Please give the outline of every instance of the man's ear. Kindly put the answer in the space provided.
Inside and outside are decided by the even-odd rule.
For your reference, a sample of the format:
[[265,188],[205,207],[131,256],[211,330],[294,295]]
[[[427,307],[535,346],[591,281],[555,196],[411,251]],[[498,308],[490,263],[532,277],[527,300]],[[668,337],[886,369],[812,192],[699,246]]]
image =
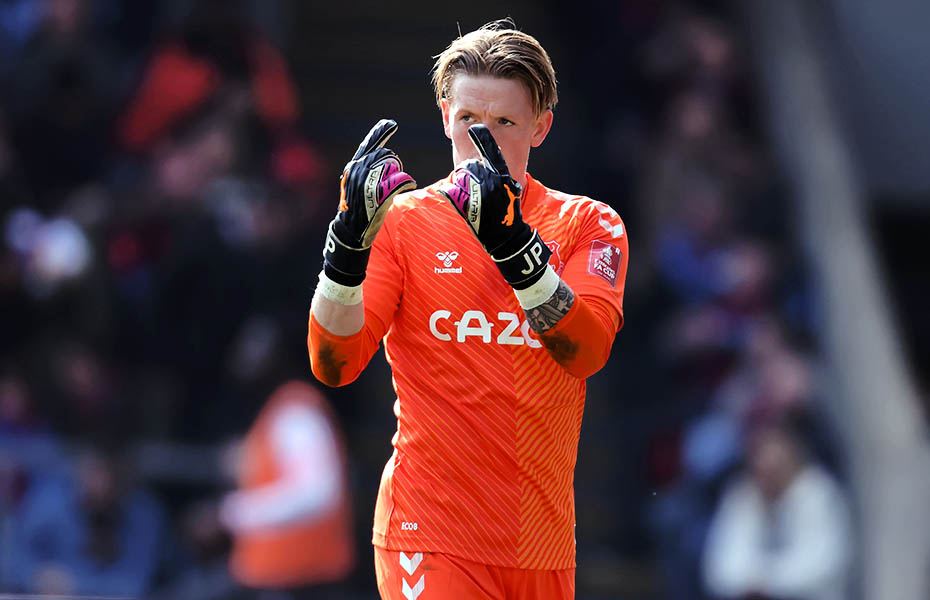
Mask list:
[[533,135],[531,141],[531,147],[536,147],[540,146],[547,136],[552,126],[554,115],[551,109],[545,109],[536,120]]
[[450,106],[447,97],[440,100],[440,106],[442,115],[444,132],[447,138],[452,139],[452,129],[450,119]]

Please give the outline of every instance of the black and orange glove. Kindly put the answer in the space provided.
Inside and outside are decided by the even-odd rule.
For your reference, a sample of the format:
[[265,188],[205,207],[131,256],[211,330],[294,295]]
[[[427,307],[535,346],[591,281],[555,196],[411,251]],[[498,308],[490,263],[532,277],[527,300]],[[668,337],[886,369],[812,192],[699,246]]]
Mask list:
[[478,240],[494,261],[506,281],[517,290],[526,289],[538,281],[545,272],[551,252],[535,230],[523,221],[520,203],[523,187],[513,180],[500,150],[488,128],[480,124],[469,127],[468,134],[482,158],[463,161],[453,172],[451,180],[440,187],[440,191],[464,219]]
[[340,180],[340,197],[338,213],[330,225],[324,248],[324,271],[327,277],[334,282],[345,286],[356,286],[361,284],[365,277],[371,246],[396,195],[415,188],[417,184],[412,177],[403,171],[403,166],[398,156],[384,145],[397,129],[396,121],[382,118],[369,132],[345,167]]

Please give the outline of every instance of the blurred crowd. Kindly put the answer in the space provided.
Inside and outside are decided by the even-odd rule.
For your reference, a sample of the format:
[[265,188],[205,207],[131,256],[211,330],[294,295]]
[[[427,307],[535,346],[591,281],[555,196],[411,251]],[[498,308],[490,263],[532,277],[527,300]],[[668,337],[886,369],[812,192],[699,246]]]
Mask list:
[[[268,590],[261,597],[370,597],[370,574],[360,566],[345,587],[304,586],[348,577],[355,554],[366,554],[372,496],[351,508],[350,490],[375,490],[377,479],[354,485],[353,467],[377,475],[389,450],[378,447],[376,464],[364,464],[367,420],[335,400],[363,391],[331,392],[333,407],[309,382],[304,334],[323,230],[330,217],[336,168],[304,133],[300,94],[263,2],[72,0],[10,0],[0,3],[0,537],[0,591],[176,598],[255,598],[244,586]],[[594,54],[616,57],[617,76],[577,101],[577,133],[600,151],[575,170],[585,182],[569,186],[610,203],[623,215],[632,236],[625,325],[606,370],[591,381],[578,473],[579,597],[844,599],[854,547],[841,455],[821,409],[816,339],[817,307],[792,235],[788,203],[763,142],[743,45],[721,10],[642,1],[565,14],[562,26],[595,29],[557,64],[563,89],[585,90]],[[263,522],[291,528],[291,549],[319,535],[339,549],[312,557],[319,568],[301,583],[279,573],[266,580],[250,576],[246,534]],[[140,440],[217,448],[206,474],[187,458],[154,460]],[[640,565],[613,587],[585,564],[616,572],[624,561]],[[271,405],[292,398],[287,427],[275,425]]]
[[[215,499],[234,484],[237,470],[180,490],[160,485],[140,466],[138,441],[148,439],[219,445],[244,434],[273,390],[292,378],[308,379],[303,332],[310,289],[318,264],[318,183],[323,169],[319,152],[302,132],[298,93],[285,59],[246,2],[236,5],[220,1],[147,3],[80,0],[22,0],[0,4],[0,214],[3,242],[0,252],[0,506],[2,546],[0,590],[51,593],[104,594],[139,597],[190,579],[202,566],[225,560],[234,526],[223,522]],[[186,468],[178,463],[166,471],[169,482]],[[186,597],[207,598],[204,588]]]
[[[608,141],[606,173],[629,174],[629,208],[616,207],[630,221],[632,258],[626,300],[628,330],[620,334],[606,379],[615,393],[604,400],[619,402],[614,427],[633,438],[633,485],[640,490],[627,531],[631,540],[641,535],[661,597],[677,599],[847,599],[854,551],[852,522],[838,440],[823,409],[824,388],[817,361],[817,304],[793,235],[791,205],[766,148],[745,47],[721,10],[679,8],[663,12],[646,38],[618,52],[635,58],[617,95],[626,99],[610,112],[615,127]],[[649,22],[650,9],[640,2],[641,12],[626,8]]]

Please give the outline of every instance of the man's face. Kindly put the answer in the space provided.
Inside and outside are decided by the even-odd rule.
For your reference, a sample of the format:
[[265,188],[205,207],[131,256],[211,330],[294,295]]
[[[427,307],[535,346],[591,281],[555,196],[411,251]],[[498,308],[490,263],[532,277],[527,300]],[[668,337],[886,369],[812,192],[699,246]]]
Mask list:
[[802,468],[801,459],[796,443],[787,434],[776,428],[766,428],[756,433],[750,444],[748,460],[750,472],[763,496],[768,501],[773,502],[778,500],[791,484]]
[[530,148],[540,146],[551,127],[553,115],[551,110],[545,110],[539,116],[535,115],[529,91],[519,80],[461,74],[453,79],[448,97],[441,102],[442,113],[445,133],[453,142],[453,161],[455,165],[468,158],[480,158],[467,133],[468,128],[475,124],[483,124],[488,127],[500,148],[513,178],[521,184],[525,184],[525,177]]

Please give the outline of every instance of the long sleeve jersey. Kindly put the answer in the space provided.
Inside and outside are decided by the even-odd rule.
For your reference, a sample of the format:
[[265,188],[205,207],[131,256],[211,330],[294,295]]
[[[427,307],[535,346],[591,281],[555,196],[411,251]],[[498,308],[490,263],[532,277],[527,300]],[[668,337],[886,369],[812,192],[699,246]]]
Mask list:
[[389,550],[441,552],[489,565],[534,569],[572,569],[575,557],[573,477],[585,395],[585,378],[603,367],[622,322],[622,299],[628,260],[628,239],[621,219],[609,206],[591,199],[550,190],[529,176],[521,203],[524,220],[537,230],[552,251],[550,264],[576,295],[571,310],[551,329],[539,337],[532,331],[512,290],[461,217],[437,189],[440,183],[397,197],[374,244],[363,290],[365,321],[362,331],[350,336],[333,336],[310,315],[308,343],[314,374],[328,385],[346,385],[362,372],[383,338],[397,398],[394,408],[398,421],[393,454],[384,469],[375,514],[373,544]]

